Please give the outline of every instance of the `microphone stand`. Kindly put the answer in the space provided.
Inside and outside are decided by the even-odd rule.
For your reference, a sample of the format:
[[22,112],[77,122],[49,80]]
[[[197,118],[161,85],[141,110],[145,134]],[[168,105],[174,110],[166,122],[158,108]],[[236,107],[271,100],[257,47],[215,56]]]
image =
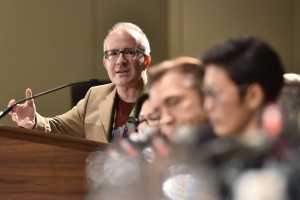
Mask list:
[[4,117],[6,115],[18,104],[23,103],[28,100],[36,98],[44,95],[61,89],[71,86],[79,84],[90,84],[95,80],[89,80],[91,81],[86,81],[73,83],[60,86],[40,93],[27,98],[23,99],[8,107],[2,111],[0,111],[0,119]]

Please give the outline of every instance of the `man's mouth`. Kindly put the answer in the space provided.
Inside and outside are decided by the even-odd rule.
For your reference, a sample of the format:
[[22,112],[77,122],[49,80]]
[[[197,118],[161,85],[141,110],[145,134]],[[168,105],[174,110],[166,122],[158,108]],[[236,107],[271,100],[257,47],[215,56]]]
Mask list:
[[118,74],[127,73],[129,71],[127,70],[119,70],[115,72]]

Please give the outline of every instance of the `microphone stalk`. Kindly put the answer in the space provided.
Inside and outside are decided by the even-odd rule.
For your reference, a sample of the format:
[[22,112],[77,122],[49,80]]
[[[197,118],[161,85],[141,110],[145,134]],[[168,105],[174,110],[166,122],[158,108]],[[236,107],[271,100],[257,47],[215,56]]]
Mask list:
[[27,98],[23,99],[8,107],[2,111],[0,111],[0,119],[4,117],[6,115],[18,104],[23,103],[28,100],[33,99],[58,90],[71,86],[81,84],[88,84],[93,85],[91,84],[95,81],[92,79],[88,81],[77,82],[60,86],[40,93]]

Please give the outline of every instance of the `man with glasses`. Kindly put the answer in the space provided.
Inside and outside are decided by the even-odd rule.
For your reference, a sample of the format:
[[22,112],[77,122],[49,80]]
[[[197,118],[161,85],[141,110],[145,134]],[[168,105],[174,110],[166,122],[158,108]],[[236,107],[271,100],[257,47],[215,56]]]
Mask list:
[[[207,112],[209,120],[214,130],[220,141],[230,141],[230,148],[225,148],[224,153],[220,154],[223,158],[218,160],[217,171],[224,174],[219,175],[222,185],[222,192],[225,199],[246,199],[251,193],[251,199],[299,199],[298,193],[299,189],[299,147],[290,145],[291,143],[284,135],[281,129],[280,115],[276,103],[284,82],[284,68],[279,56],[273,48],[263,41],[254,37],[239,37],[230,39],[225,42],[214,47],[205,54],[201,59],[205,69],[204,82],[204,92],[205,96],[204,107]],[[272,184],[272,190],[268,181]],[[218,146],[222,146],[220,142]]]
[[[84,138],[101,142],[113,142],[128,134],[128,129],[133,122],[134,114],[134,105],[144,88],[146,77],[145,71],[151,62],[150,49],[149,41],[143,31],[135,24],[122,22],[115,25],[108,33],[104,41],[104,53],[103,64],[108,73],[110,79],[112,83],[105,85],[93,87],[88,91],[84,99],[83,99],[67,113],[51,118],[46,118],[36,113],[35,105],[33,100],[27,100],[24,104],[15,106],[11,112],[12,118],[19,126],[26,128],[58,133]],[[26,89],[26,97],[31,97],[32,93],[30,89]],[[15,100],[11,100],[9,105],[15,104]]]
[[153,104],[150,100],[149,98],[149,94],[143,93],[139,98],[136,103],[136,111],[135,122],[135,126],[138,132],[139,133],[143,133],[145,128],[149,126],[157,126],[159,125],[160,115],[155,108]]

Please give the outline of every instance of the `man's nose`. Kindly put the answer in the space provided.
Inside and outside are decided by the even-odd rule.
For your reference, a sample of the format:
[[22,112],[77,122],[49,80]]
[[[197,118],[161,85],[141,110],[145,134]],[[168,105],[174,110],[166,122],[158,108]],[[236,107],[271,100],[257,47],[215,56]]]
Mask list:
[[160,120],[159,123],[162,124],[172,124],[174,122],[174,118],[172,114],[167,110],[165,110],[161,112]]
[[122,64],[127,63],[127,60],[124,55],[123,53],[124,52],[120,53],[116,62],[116,64],[120,64],[118,65]]
[[210,111],[212,110],[214,104],[214,100],[212,98],[206,97],[204,99],[204,107],[205,111],[209,112]]

